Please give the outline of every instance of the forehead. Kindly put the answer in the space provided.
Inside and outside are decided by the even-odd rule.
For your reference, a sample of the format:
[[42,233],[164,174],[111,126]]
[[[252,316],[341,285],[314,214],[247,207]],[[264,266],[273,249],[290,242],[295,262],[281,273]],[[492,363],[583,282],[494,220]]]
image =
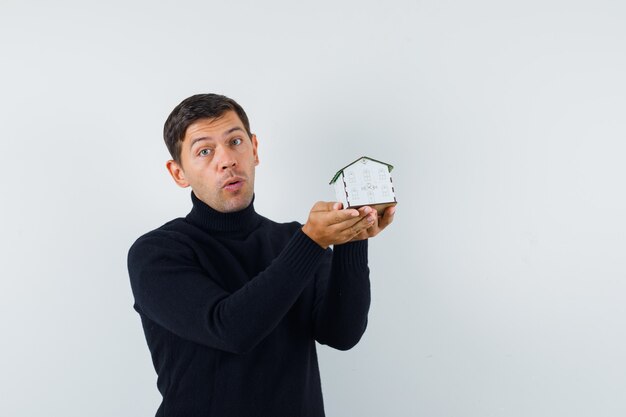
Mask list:
[[204,118],[196,120],[187,127],[183,138],[183,142],[188,142],[200,137],[212,139],[217,139],[230,130],[235,127],[239,127],[246,132],[243,124],[236,113],[231,110],[225,112],[220,116],[216,118]]

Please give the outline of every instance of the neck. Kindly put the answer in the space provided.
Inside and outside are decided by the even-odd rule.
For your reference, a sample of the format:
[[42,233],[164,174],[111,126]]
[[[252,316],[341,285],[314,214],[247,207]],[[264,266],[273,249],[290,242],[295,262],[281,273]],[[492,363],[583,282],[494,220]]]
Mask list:
[[261,218],[254,209],[254,197],[249,205],[244,209],[236,212],[224,213],[217,211],[199,199],[192,191],[191,195],[192,199],[193,207],[187,218],[188,221],[208,231],[221,232],[232,232],[252,230],[257,225]]

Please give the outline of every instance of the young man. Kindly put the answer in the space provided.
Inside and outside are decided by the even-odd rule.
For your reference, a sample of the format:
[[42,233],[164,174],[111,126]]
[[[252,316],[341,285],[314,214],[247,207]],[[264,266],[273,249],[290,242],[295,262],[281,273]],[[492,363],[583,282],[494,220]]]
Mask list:
[[259,162],[257,137],[250,131],[248,119],[243,109],[232,99],[217,94],[201,94],[187,98],[174,109],[165,123],[164,138],[173,159],[167,162],[167,169],[180,187],[191,187],[192,209],[186,217],[173,220],[139,238],[129,250],[128,265],[136,310],[139,314],[158,377],[157,386],[163,397],[157,416],[279,417],[324,416],[315,341],[342,350],[350,349],[359,341],[366,327],[370,298],[369,271],[367,264],[367,238],[374,236],[392,222],[395,208],[388,208],[381,217],[372,208],[342,209],[340,203],[319,202],[314,205],[305,224],[294,223],[278,224],[256,213],[253,205],[255,169]]

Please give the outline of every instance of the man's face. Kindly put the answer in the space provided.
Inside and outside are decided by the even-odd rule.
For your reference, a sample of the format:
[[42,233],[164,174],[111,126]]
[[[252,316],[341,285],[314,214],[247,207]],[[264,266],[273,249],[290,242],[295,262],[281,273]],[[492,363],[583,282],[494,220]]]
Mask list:
[[234,111],[228,111],[218,118],[199,119],[187,127],[181,148],[180,165],[173,160],[167,161],[167,168],[178,185],[182,187],[191,187],[195,195],[202,201],[217,211],[226,213],[239,211],[247,207],[252,201],[254,190],[255,166],[259,163],[257,151],[258,142],[255,135],[249,137],[240,119]]

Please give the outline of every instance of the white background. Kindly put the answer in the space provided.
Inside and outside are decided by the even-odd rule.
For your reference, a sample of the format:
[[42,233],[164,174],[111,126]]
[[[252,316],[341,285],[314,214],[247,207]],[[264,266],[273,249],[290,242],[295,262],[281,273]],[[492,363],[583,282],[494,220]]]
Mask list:
[[0,416],[150,416],[160,403],[155,376],[130,289],[126,267],[126,250],[139,235],[189,211],[190,193],[175,186],[163,167],[168,157],[161,135],[163,122],[176,103],[196,92],[216,92],[232,96],[246,108],[259,139],[256,209],[278,221],[304,220],[313,202],[334,198],[328,182],[337,169],[364,154],[397,166],[393,173],[399,204],[394,226],[369,243],[373,297],[368,331],[359,345],[346,353],[319,348],[327,416],[426,416],[430,417],[543,416],[626,416],[626,229],[624,192],[626,137],[626,7],[622,1],[394,1],[239,2],[1,1],[0,6],[0,131],[2,159],[0,322]]

